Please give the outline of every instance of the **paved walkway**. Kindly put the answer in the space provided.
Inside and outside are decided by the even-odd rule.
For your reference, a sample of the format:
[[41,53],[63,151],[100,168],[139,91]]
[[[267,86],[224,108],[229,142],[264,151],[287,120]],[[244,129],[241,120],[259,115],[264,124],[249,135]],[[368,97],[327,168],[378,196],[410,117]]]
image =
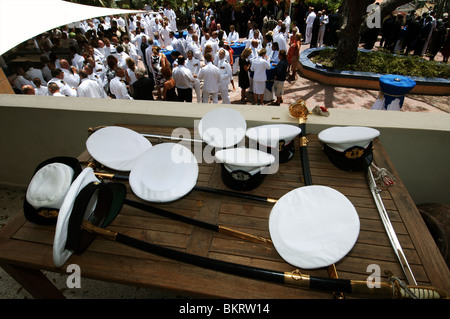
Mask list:
[[[317,105],[323,106],[329,108],[366,109],[370,109],[376,100],[379,92],[376,90],[358,89],[325,85],[307,79],[297,75],[296,81],[290,82],[285,81],[285,93],[283,98],[283,102],[279,107],[287,107],[292,103],[301,98],[305,101],[309,110],[311,110]],[[427,112],[450,113],[450,96],[435,96],[408,94],[405,99],[402,111],[411,112]],[[237,76],[234,76],[236,91],[234,92],[230,91],[230,99],[233,104],[244,104],[240,99],[241,90],[238,86],[238,81]],[[249,93],[247,93],[248,105],[252,104],[253,99]],[[435,61],[442,61],[442,57],[439,53]],[[309,48],[309,45],[302,45],[302,50]]]

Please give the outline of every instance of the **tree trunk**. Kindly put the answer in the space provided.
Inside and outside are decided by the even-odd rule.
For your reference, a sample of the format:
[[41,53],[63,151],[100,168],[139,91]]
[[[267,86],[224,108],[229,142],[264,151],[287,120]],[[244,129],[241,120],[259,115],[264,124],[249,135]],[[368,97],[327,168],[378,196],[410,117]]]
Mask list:
[[344,0],[339,12],[340,18],[340,24],[341,26],[338,35],[339,39],[337,47],[337,53],[335,63],[336,67],[344,66],[348,64],[352,64],[357,61],[358,45],[359,47],[361,25],[365,18],[368,5],[374,2],[374,0]]
[[[337,47],[337,54],[335,64],[338,68],[350,64],[355,63],[357,59],[358,48],[360,39],[360,35],[367,27],[366,22],[366,18],[368,14],[367,9],[369,5],[375,2],[375,0],[344,0],[342,5],[339,10],[341,27],[339,31],[339,41]],[[409,0],[384,0],[380,6],[380,21],[398,7],[411,1]]]

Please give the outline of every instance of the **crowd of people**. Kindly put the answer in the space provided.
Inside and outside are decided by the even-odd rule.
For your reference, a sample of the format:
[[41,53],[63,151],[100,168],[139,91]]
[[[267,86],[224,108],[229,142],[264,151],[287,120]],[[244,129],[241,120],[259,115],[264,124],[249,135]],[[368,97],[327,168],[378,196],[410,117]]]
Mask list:
[[[218,103],[220,98],[225,105],[231,103],[229,93],[239,87],[241,91],[241,101],[256,104],[264,104],[267,76],[266,70],[273,68],[273,94],[276,98],[271,104],[279,105],[283,102],[284,82],[295,80],[298,68],[300,49],[304,44],[314,47],[337,45],[338,13],[305,6],[296,8],[292,12],[283,5],[271,0],[267,7],[260,7],[251,4],[238,12],[228,4],[217,6],[213,3],[208,7],[200,5],[195,9],[184,14],[176,13],[169,5],[157,11],[150,11],[146,14],[103,17],[79,22],[73,25],[57,28],[28,41],[29,48],[40,50],[41,68],[25,65],[14,66],[15,77],[12,83],[15,90],[23,94],[123,99],[180,101],[193,102],[194,95],[198,103]],[[445,62],[449,54],[448,20],[435,20],[433,14],[417,17],[413,14],[406,16],[390,16],[385,20],[381,29],[369,29],[360,40],[369,49],[373,47],[378,36],[382,35],[381,44],[394,52],[402,50],[423,56],[427,52],[434,56],[441,50]],[[246,46],[243,52],[236,58],[232,48],[236,42]],[[181,22],[188,26],[182,30],[176,25]],[[238,83],[234,83],[233,76],[238,72]]]
[[385,18],[380,28],[368,29],[365,33],[362,40],[366,49],[372,49],[380,34],[381,36],[380,46],[389,51],[397,54],[414,55],[428,58],[433,61],[440,51],[443,57],[443,62],[448,62],[450,54],[450,36],[449,38],[450,22],[448,19],[448,13],[444,13],[442,18],[436,18],[436,13],[433,11],[418,14],[413,10],[407,14],[397,13],[392,13]]

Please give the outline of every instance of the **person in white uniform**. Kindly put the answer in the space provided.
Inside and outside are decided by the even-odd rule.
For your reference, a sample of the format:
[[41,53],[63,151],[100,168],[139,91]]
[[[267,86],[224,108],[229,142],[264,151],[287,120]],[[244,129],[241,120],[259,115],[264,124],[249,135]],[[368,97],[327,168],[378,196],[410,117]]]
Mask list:
[[231,104],[228,91],[232,78],[232,71],[231,66],[227,59],[226,58],[225,49],[220,49],[218,55],[217,67],[219,68],[220,73],[219,92],[222,98],[223,104]]
[[195,58],[193,53],[190,49],[187,53],[187,59],[185,63],[185,65],[191,72],[194,78],[193,86],[195,93],[196,91],[197,102],[200,103],[202,102],[201,89],[201,83],[199,79],[198,80],[198,76],[200,69],[200,62],[199,60]]
[[[306,20],[306,27],[305,44],[310,44],[312,37],[312,32],[314,21],[316,17],[316,14],[313,7],[310,7],[309,9],[309,13]],[[281,46],[280,49],[281,51]]]
[[228,35],[228,42],[231,44],[235,43],[239,41],[239,33],[235,30],[235,26],[234,25],[230,25],[230,33]]
[[65,78],[65,73],[59,68],[55,68],[57,69],[52,70],[52,74],[53,78],[48,82],[48,87],[50,92],[50,83],[55,83],[57,84],[59,89],[58,92],[59,93],[66,96],[71,97],[76,97],[77,95],[77,90],[68,85],[64,80]]
[[114,95],[116,99],[127,99],[131,100],[133,99],[130,95],[128,91],[127,86],[123,78],[125,76],[125,72],[123,68],[117,67],[115,71],[116,76],[111,80],[110,85],[110,92]]
[[212,100],[214,104],[218,104],[218,97],[220,77],[220,69],[213,64],[213,57],[211,53],[207,53],[205,56],[206,65],[201,68],[197,78],[204,81],[203,90],[203,94],[202,103],[208,103],[210,96],[212,96]]
[[78,88],[78,96],[81,97],[102,98],[107,98],[107,96],[105,92],[101,86],[99,85],[97,81],[89,79],[89,76],[87,72],[83,69],[79,71],[79,75],[81,80],[81,82]]
[[61,59],[60,62],[61,69],[64,74],[64,79],[67,84],[71,87],[73,88],[77,88],[80,82],[80,78],[78,74],[77,75],[78,69],[77,71],[76,67],[71,67],[68,61],[64,59]]
[[266,49],[260,49],[258,58],[252,60],[251,71],[254,71],[253,84],[254,101],[258,103],[256,104],[260,105],[264,104],[264,96],[266,81],[267,79],[266,70],[270,69],[271,67],[270,63],[264,58],[266,54]]

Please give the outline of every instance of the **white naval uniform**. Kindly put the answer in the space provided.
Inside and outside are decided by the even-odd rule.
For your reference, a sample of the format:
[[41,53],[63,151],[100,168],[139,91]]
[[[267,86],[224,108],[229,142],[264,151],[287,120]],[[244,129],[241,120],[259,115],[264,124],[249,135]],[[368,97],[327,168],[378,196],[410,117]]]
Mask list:
[[204,80],[203,90],[203,94],[202,103],[208,103],[210,94],[212,95],[213,103],[216,104],[218,103],[218,97],[220,77],[220,72],[219,68],[215,66],[212,62],[208,62],[205,66],[200,69],[198,76],[199,80]]
[[78,74],[74,73],[71,72],[71,70],[65,69],[61,69],[64,74],[64,80],[69,86],[73,88],[77,88],[80,82],[80,78]]
[[[186,59],[185,62],[185,66],[190,70],[193,75],[198,75],[200,70],[200,61],[197,59],[193,57],[190,61],[190,59]],[[193,88],[196,92],[197,102],[200,103],[202,102],[201,91],[201,85],[200,80],[196,77],[195,76],[193,84]]]
[[39,88],[35,88],[35,95],[43,96],[47,96],[49,95],[48,88],[47,86],[42,86],[42,84]]
[[202,58],[202,49],[200,43],[198,42],[190,41],[192,42],[188,43],[188,48],[187,46],[188,51],[191,50],[193,51],[193,54],[196,59],[201,60]]
[[228,42],[230,43],[234,43],[239,41],[239,33],[235,31],[231,32],[230,32],[228,36]]
[[64,95],[70,97],[76,97],[77,95],[77,90],[68,85],[65,81],[58,78],[52,78],[48,83],[48,84],[52,83],[56,83],[57,84],[59,88],[59,92]]
[[129,94],[125,83],[120,77],[116,76],[111,80],[110,85],[110,91],[116,98],[117,99],[128,99],[132,100],[133,99]]
[[253,93],[258,94],[264,94],[265,85],[265,81],[267,80],[266,70],[271,68],[270,63],[262,57],[258,57],[252,61],[251,67],[251,71],[254,71],[253,82]]
[[78,88],[78,96],[81,97],[102,98],[107,98],[106,94],[102,87],[99,85],[97,81],[89,79],[90,78],[86,78],[81,80],[81,82]]
[[83,68],[85,59],[84,58],[84,57],[76,53],[75,54],[71,61],[73,66],[77,68],[77,70],[81,70]]
[[231,104],[228,91],[229,85],[231,83],[232,75],[232,71],[231,66],[226,58],[222,59],[219,59],[217,63],[217,67],[219,68],[220,72],[219,92],[222,98],[223,104]]

